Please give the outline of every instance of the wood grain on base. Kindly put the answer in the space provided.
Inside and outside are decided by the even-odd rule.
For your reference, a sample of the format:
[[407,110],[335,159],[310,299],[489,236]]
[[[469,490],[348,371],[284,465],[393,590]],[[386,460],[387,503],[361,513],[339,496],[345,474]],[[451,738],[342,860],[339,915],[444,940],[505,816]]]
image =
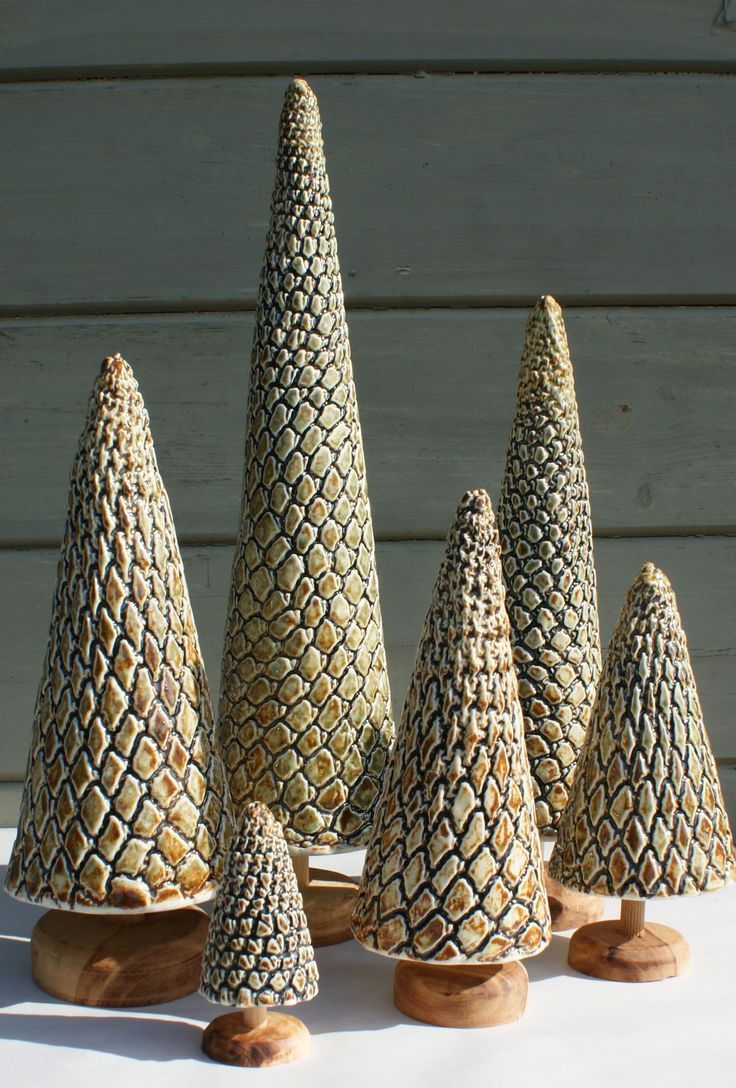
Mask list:
[[520,962],[512,962],[501,965],[468,965],[446,966],[401,960],[397,965],[394,976],[394,1003],[399,1010],[414,1019],[438,1026],[471,1028],[493,1026],[515,1021],[523,1015],[526,1004],[528,985],[527,972]]
[[619,918],[585,925],[571,937],[567,961],[574,970],[597,978],[627,982],[652,982],[676,976],[686,971],[689,961],[689,948],[685,939],[676,929],[656,923],[647,923],[642,932],[633,937],[627,936]]
[[303,1023],[295,1017],[281,1013],[269,1012],[261,1022],[253,1025],[242,1010],[219,1016],[204,1029],[201,1048],[214,1060],[223,1063],[247,1067],[267,1067],[294,1061],[304,1056],[309,1049],[309,1032]]
[[170,1001],[196,991],[199,983],[202,953],[209,923],[208,915],[198,908],[190,907],[170,911],[137,915],[99,915],[52,910],[43,915],[31,932],[32,977],[39,987],[53,996],[77,1004],[98,1007],[133,1007]]
[[553,932],[559,932],[574,929],[599,919],[603,913],[604,905],[601,898],[570,889],[550,877],[548,870],[548,863],[545,863],[545,886],[549,902]]
[[318,868],[310,869],[308,886],[299,881],[313,947],[321,947],[339,943],[352,939],[351,918],[359,884],[352,878],[340,873]]

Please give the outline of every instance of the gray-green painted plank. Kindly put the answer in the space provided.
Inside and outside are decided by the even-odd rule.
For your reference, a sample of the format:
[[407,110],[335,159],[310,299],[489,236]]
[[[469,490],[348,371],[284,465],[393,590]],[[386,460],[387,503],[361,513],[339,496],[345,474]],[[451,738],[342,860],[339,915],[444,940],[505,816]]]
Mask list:
[[[673,580],[688,635],[697,680],[714,749],[720,756],[736,756],[736,729],[732,712],[736,695],[736,649],[733,637],[733,617],[736,611],[736,540],[725,538],[652,538],[645,540],[602,540],[596,546],[603,636],[608,639],[625,591],[645,560],[657,562]],[[56,553],[49,551],[0,552],[0,582],[4,587],[6,609],[0,633],[0,689],[3,695],[0,737],[0,774],[7,779],[23,775],[35,695],[45,643],[56,567]],[[441,542],[383,543],[377,550],[388,658],[395,708],[400,713],[429,597],[443,549]],[[184,549],[185,567],[212,688],[217,688],[231,560],[230,547]]]
[[278,4],[245,3],[241,0],[156,0],[128,0],[123,4],[109,0],[75,0],[74,4],[59,5],[58,0],[5,0],[0,45],[0,68],[9,76],[19,72],[104,73],[111,68],[208,70],[227,65],[239,71],[281,71],[285,69],[359,71],[427,69],[484,70],[626,67],[655,68],[698,65],[707,68],[735,64],[736,44],[727,29],[713,26],[720,0],[566,0],[551,7],[543,0],[454,0],[424,0],[420,8],[390,0],[374,0],[370,3],[284,0]]
[[[731,136],[736,108],[736,80],[728,76],[666,75],[579,76],[461,75],[418,79],[402,76],[322,76],[314,80],[322,108],[346,292],[349,304],[474,304],[528,301],[545,290],[569,302],[723,302],[736,300],[736,220],[732,214],[736,145]],[[0,307],[5,313],[44,312],[64,307],[86,312],[252,307],[255,301],[270,202],[276,130],[285,80],[262,78],[6,84],[0,87],[0,140],[5,164],[0,176]]]
[[[120,350],[134,366],[150,413],[159,460],[182,538],[233,537],[236,530],[242,477],[245,407],[253,315],[210,315],[0,322],[4,381],[0,390],[0,462],[5,467],[0,490],[0,544],[28,542],[56,543],[63,533],[68,475],[94,376],[102,356]],[[625,535],[666,530],[707,530],[736,524],[736,308],[596,309],[581,308],[567,311],[596,531]],[[461,491],[481,484],[497,495],[514,407],[516,379],[526,314],[522,310],[459,311],[351,313],[351,334],[376,534],[380,537],[442,537]]]

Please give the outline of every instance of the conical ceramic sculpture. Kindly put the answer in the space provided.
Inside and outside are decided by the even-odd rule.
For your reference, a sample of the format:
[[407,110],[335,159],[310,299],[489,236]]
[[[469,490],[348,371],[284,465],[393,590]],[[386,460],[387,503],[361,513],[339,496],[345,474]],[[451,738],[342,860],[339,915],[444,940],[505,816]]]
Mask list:
[[688,961],[688,947],[682,935],[667,926],[643,923],[647,898],[693,894],[720,888],[736,875],[732,836],[724,806],[716,767],[707,737],[684,634],[671,586],[663,573],[647,563],[631,587],[607,653],[592,721],[550,863],[551,875],[569,888],[622,898],[621,921],[601,922],[579,928],[570,942],[569,962],[576,970],[599,977],[628,981],[652,981],[681,973]]
[[18,830],[4,887],[12,896],[54,908],[35,927],[32,940],[33,978],[53,995],[87,1004],[124,1005],[151,1003],[195,990],[207,918],[201,910],[183,908],[212,897],[221,864],[220,847],[225,831],[223,770],[213,744],[213,721],[209,692],[168,499],[158,470],[146,411],[130,366],[119,355],[105,359],[90,398],[88,415],[71,475],[68,516],[59,565],[48,646],[35,712],[30,753]]
[[550,940],[550,916],[543,883],[541,853],[505,606],[499,546],[490,500],[484,491],[467,492],[460,503],[434,589],[398,734],[368,850],[353,921],[354,935],[369,949],[398,959],[393,998],[400,1009],[418,1020],[453,1026],[477,1026],[507,1022],[523,1015],[527,990],[526,970],[516,961],[540,952]]
[[272,1013],[268,1010],[309,1000],[317,994],[318,975],[302,899],[282,828],[264,805],[256,802],[244,806],[240,829],[226,859],[226,870],[218,893],[203,959],[200,992],[213,1003],[234,1007],[239,1011],[217,1017],[204,1031],[202,1048],[217,1061],[246,1066],[269,1066],[301,1058],[308,1047],[309,1033],[301,1021],[292,1016]]
[[[553,298],[543,295],[529,315],[519,377],[516,413],[508,448],[498,516],[509,615],[529,759],[535,793],[537,823],[542,833],[554,834],[567,803],[578,756],[591,713],[600,667],[600,641],[590,508],[572,367],[561,309]],[[565,889],[547,879],[554,929],[567,929],[600,916],[601,902]]]
[[294,856],[315,945],[347,939],[356,886],[316,870],[309,885],[308,854],[361,846],[369,831],[393,732],[376,572],[373,535],[334,226],[316,97],[303,79],[290,85],[282,111],[275,191],[260,292],[252,360],[242,514],[233,570],[224,648],[220,727],[229,781],[236,811],[252,799],[266,803],[282,825]]

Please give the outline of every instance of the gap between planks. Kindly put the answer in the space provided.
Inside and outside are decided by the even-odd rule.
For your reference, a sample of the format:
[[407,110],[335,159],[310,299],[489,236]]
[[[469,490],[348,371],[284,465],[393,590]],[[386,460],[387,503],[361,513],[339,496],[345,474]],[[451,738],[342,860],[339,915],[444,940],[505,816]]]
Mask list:
[[259,78],[281,79],[296,74],[309,78],[328,76],[351,77],[390,76],[424,78],[459,76],[463,75],[552,77],[556,76],[677,75],[712,77],[736,74],[736,58],[706,61],[602,58],[545,61],[537,58],[504,58],[501,62],[490,58],[433,60],[428,58],[366,61],[343,59],[332,63],[318,60],[288,61],[266,60],[258,62],[155,63],[132,65],[114,65],[42,66],[0,69],[0,81],[3,85],[54,82],[62,83],[122,80],[137,81],[176,79]]
[[[258,303],[234,299],[192,300],[188,298],[182,301],[159,299],[96,303],[92,301],[71,304],[7,307],[0,304],[0,322],[19,322],[70,318],[149,317],[247,314],[256,312]],[[540,296],[536,293],[530,295],[446,297],[442,296],[413,296],[364,298],[346,302],[348,317],[351,312],[444,311],[515,309],[529,310]],[[730,308],[736,306],[736,294],[710,295],[615,295],[583,295],[556,293],[555,297],[563,308],[593,309]],[[349,275],[343,277],[345,287],[350,288]]]

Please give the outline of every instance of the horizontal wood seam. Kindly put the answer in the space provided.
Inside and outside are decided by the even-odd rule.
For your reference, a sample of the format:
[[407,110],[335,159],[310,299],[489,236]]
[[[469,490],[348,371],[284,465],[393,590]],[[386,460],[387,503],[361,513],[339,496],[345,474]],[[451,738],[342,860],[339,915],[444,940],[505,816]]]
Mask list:
[[[0,307],[0,321],[16,321],[41,319],[88,318],[187,315],[247,314],[256,312],[256,303],[239,300],[219,299],[212,302],[187,299],[180,303],[175,300],[156,299],[148,301],[125,300],[118,303],[85,303],[48,306]],[[347,278],[347,311],[395,312],[400,311],[529,309],[534,303],[538,295],[443,297],[402,296],[398,298],[349,298],[350,282]],[[609,295],[581,295],[556,293],[555,297],[564,307],[613,309],[618,308],[727,308],[736,306],[736,294],[712,295],[649,295],[645,296]]]
[[[244,307],[229,309],[220,306],[210,309],[198,308],[187,303],[187,308],[178,309],[176,303],[171,304],[164,301],[160,310],[110,310],[109,306],[102,312],[83,310],[74,313],[63,314],[39,308],[39,313],[19,312],[16,307],[12,313],[4,313],[0,305],[0,335],[2,326],[27,327],[46,322],[53,323],[68,320],[87,320],[95,324],[103,324],[111,320],[154,322],[170,319],[221,319],[236,322],[240,317],[254,315],[256,307]],[[451,299],[435,305],[424,305],[422,300],[397,301],[381,306],[346,300],[346,311],[373,314],[377,316],[397,313],[405,315],[431,313],[436,316],[466,310],[476,313],[485,311],[494,312],[500,310],[527,312],[538,296],[531,296],[506,304],[489,301],[476,305],[455,305]],[[583,303],[566,303],[566,309],[599,310],[605,311],[618,310],[736,310],[736,301],[723,303],[704,302],[679,302],[668,305],[644,300],[639,302],[606,304],[587,298]]]
[[75,82],[102,80],[120,80],[244,78],[282,78],[293,73],[309,77],[332,76],[411,76],[422,78],[431,76],[502,75],[552,76],[651,75],[686,75],[715,76],[736,74],[736,59],[702,61],[675,60],[575,59],[567,62],[560,60],[546,62],[539,59],[520,58],[516,60],[471,59],[459,60],[416,58],[384,62],[343,60],[339,62],[308,61],[300,63],[269,61],[257,63],[233,63],[124,65],[43,66],[24,68],[0,68],[0,84],[16,83]]

